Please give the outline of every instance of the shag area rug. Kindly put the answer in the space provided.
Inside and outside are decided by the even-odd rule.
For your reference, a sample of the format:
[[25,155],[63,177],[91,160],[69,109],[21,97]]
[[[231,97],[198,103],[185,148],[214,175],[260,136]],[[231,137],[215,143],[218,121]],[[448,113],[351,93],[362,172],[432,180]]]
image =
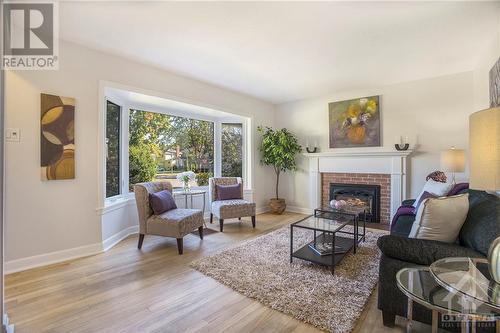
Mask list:
[[[191,267],[211,277],[248,297],[255,299],[265,305],[330,332],[350,332],[353,328],[374,288],[378,278],[379,251],[376,245],[377,240],[384,232],[367,230],[366,241],[360,244],[356,254],[349,253],[335,269],[335,276],[327,268],[294,258],[291,265],[289,261],[290,241],[290,227],[288,226],[265,235],[245,242],[237,246],[198,260],[191,263]],[[313,236],[312,231],[294,227],[294,250],[310,242]]]

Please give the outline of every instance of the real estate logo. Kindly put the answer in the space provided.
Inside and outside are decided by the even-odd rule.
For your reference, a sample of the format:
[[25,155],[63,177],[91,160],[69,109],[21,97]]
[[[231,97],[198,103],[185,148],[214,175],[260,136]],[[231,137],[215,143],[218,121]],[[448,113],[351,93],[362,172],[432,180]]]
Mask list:
[[3,18],[3,50],[2,69],[21,70],[58,70],[58,18],[57,3],[53,2],[6,2],[2,4]]

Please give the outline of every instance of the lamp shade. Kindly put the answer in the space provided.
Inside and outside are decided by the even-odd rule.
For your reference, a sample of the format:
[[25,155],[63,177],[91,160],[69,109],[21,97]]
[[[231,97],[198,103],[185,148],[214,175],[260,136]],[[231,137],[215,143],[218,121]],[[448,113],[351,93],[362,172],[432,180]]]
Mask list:
[[461,149],[457,149],[451,148],[453,149],[446,150],[441,153],[441,170],[449,172],[465,172],[465,151]]
[[469,117],[470,155],[470,188],[478,190],[492,191],[493,192],[500,191],[500,107],[483,110],[474,113]]

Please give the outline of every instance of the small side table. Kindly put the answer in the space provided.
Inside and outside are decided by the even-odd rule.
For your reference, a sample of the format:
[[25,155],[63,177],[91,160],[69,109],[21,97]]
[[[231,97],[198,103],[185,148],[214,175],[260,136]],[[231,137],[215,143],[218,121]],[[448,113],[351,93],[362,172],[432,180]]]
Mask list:
[[[205,190],[196,190],[184,191],[180,190],[182,191],[173,191],[173,194],[174,198],[183,196],[185,205],[183,206],[186,208],[193,208],[193,197],[202,195],[203,199],[202,214],[203,216],[204,226],[207,227],[204,217],[205,208],[206,204],[206,195],[207,191]],[[188,196],[190,199],[190,206],[188,207]]]
[[472,299],[459,293],[449,291],[441,286],[435,279],[429,268],[425,267],[421,268],[403,268],[396,274],[397,286],[408,297],[407,318],[407,332],[411,332],[411,328],[413,317],[413,301],[427,308],[432,311],[432,333],[438,333],[438,316],[440,313],[455,317],[460,318],[461,332],[463,333],[476,332],[475,322],[485,320],[485,318],[492,318],[492,324],[499,328],[499,313],[483,302],[476,299]]

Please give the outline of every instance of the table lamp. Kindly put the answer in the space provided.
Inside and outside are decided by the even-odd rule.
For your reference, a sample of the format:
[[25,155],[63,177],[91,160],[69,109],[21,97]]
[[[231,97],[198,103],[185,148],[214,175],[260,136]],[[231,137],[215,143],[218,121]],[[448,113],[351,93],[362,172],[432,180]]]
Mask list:
[[470,116],[469,134],[470,138],[470,189],[482,190],[498,194],[500,191],[500,107],[483,110],[475,113]]
[[451,149],[447,150],[441,152],[441,169],[446,172],[452,172],[452,183],[455,184],[455,172],[465,172],[465,151],[461,149],[455,149],[453,146]]
[[[496,107],[476,112],[471,115],[469,119],[470,153],[470,188],[476,190],[483,190],[499,196],[500,192],[500,107]],[[490,275],[500,285],[500,237],[491,243],[488,255]],[[500,219],[500,215],[496,217]]]

